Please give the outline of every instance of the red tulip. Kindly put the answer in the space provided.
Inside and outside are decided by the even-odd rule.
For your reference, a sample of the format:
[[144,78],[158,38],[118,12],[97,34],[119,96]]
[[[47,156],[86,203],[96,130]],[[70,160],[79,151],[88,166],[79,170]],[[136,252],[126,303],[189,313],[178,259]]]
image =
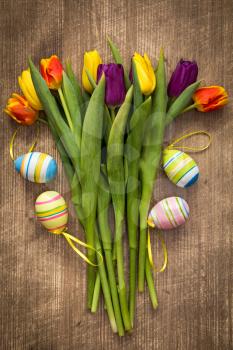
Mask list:
[[25,97],[19,95],[15,93],[13,93],[11,98],[8,99],[7,105],[5,109],[4,108],[5,113],[6,113],[18,123],[24,125],[29,125],[33,124],[36,120],[38,116],[38,111],[34,110],[29,104]]
[[193,96],[193,99],[195,103],[195,106],[197,110],[202,112],[206,112],[219,109],[221,108],[228,103],[228,95],[224,88],[220,86],[207,86],[209,87],[204,87],[197,89]]
[[47,84],[50,89],[53,89],[58,90],[61,86],[62,80],[62,76],[63,68],[61,63],[59,59],[56,55],[53,55],[49,58],[45,59],[41,59],[40,65],[40,69],[41,73]]

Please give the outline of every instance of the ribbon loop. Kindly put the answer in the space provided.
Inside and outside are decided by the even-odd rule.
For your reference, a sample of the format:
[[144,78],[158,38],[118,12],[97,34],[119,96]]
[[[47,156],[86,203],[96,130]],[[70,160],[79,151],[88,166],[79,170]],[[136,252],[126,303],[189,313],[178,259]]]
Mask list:
[[159,269],[155,267],[153,260],[152,250],[151,245],[150,232],[150,228],[148,225],[148,241],[147,245],[148,251],[148,256],[149,262],[151,266],[154,270],[154,271],[158,273],[163,272],[164,272],[167,266],[168,261],[168,257],[167,248],[164,240],[159,231],[158,234],[158,238],[162,246],[163,253],[164,259],[162,267]]
[[[14,153],[14,145],[16,136],[18,132],[21,127],[21,126],[17,128],[14,132],[11,138],[9,146],[9,150],[10,156],[13,161],[15,160]],[[36,138],[33,143],[30,147],[28,151],[28,153],[32,152],[34,149],[37,143],[38,137],[39,135],[39,131],[37,127],[37,129]]]
[[[212,141],[212,137],[210,133],[206,131],[200,130],[198,131],[196,131],[188,133],[174,140],[166,149],[172,149],[187,150],[191,152],[201,152],[207,149],[210,145]],[[206,145],[198,147],[181,145],[177,145],[179,142],[185,139],[187,139],[195,135],[204,135],[208,137],[208,141]]]
[[[101,253],[96,249],[90,245],[80,240],[76,237],[70,234],[64,230],[65,231],[60,232],[56,231],[50,231],[51,233],[56,234],[62,234],[65,238],[71,247],[85,262],[94,267],[96,267],[100,266],[103,262],[103,257]],[[96,264],[89,260],[85,254],[77,248],[73,242],[74,242],[79,245],[92,250],[96,252],[100,257],[101,258],[101,262],[100,264]]]

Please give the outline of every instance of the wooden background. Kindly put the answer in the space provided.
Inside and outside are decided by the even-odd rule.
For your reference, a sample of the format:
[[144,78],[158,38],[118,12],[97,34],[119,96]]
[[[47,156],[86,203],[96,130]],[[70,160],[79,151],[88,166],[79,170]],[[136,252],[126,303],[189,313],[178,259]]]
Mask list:
[[[207,114],[193,112],[175,122],[166,132],[166,140],[181,135],[185,132],[202,129],[207,130],[213,134],[213,144],[206,152],[194,155],[200,167],[201,176],[198,184],[187,190],[177,188],[161,173],[155,189],[153,203],[169,195],[182,195],[190,204],[191,216],[185,227],[164,234],[169,253],[169,267],[166,272],[157,276],[156,280],[159,302],[158,311],[152,311],[147,292],[138,297],[136,322],[134,332],[121,339],[112,333],[102,304],[96,316],[88,313],[85,307],[85,265],[69,248],[62,238],[51,236],[35,222],[33,209],[34,201],[38,194],[47,189],[53,189],[62,193],[70,204],[70,231],[74,232],[79,229],[71,204],[68,186],[60,163],[56,181],[48,185],[29,184],[16,174],[9,156],[9,140],[17,125],[2,113],[1,118],[1,195],[0,267],[1,277],[0,300],[0,348],[6,350],[14,349],[53,350],[72,349],[87,350],[146,349],[175,350],[219,350],[232,349],[232,271],[233,267],[232,252],[232,99],[224,110]],[[2,109],[10,93],[18,90],[17,77],[27,66],[28,55],[38,64],[40,58],[56,53],[63,61],[70,57],[76,71],[80,75],[84,50],[98,49],[104,61],[111,61],[111,56],[106,43],[106,35],[112,37],[118,44],[128,65],[134,51],[147,52],[154,62],[158,56],[159,48],[163,45],[166,56],[169,76],[179,58],[196,59],[199,65],[199,77],[205,79],[206,84],[223,84],[232,96],[233,66],[232,54],[233,50],[233,2],[229,0],[147,0],[91,1],[63,0],[57,1],[1,0],[0,25],[1,59],[0,65],[1,101]],[[42,127],[37,150],[48,152],[58,159],[58,155],[46,127]],[[24,129],[17,140],[17,153],[23,152],[33,139],[34,127]]]

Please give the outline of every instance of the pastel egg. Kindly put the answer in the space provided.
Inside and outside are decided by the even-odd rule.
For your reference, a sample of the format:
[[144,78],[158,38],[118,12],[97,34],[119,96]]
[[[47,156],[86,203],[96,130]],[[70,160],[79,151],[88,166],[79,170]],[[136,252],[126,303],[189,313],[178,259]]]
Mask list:
[[186,188],[194,184],[198,180],[199,174],[199,169],[195,161],[187,154],[181,151],[165,149],[163,152],[163,158],[162,160],[163,164],[163,168],[168,177],[173,183],[182,188]]
[[15,161],[15,167],[16,171],[20,173],[24,178],[32,182],[39,183],[46,183],[54,179],[57,173],[57,164],[55,160],[49,155],[44,153],[38,152],[31,152],[18,157]]
[[151,210],[148,217],[148,222],[149,226],[154,227],[165,230],[172,229],[177,227],[185,223],[189,216],[189,207],[186,201],[179,197],[170,197],[162,200],[155,205]]
[[68,220],[68,210],[67,205],[64,199],[58,192],[54,191],[46,191],[39,195],[35,203],[35,212],[38,219],[45,228],[49,231],[55,233],[61,233],[66,227]]

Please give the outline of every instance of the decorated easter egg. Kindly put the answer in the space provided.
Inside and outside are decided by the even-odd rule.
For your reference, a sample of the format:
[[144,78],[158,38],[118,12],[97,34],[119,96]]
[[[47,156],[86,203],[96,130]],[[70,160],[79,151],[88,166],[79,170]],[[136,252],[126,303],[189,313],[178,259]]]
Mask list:
[[38,152],[31,152],[18,157],[15,161],[15,169],[26,179],[33,182],[40,183],[46,183],[54,179],[57,173],[57,164],[55,160],[49,155],[44,153]]
[[55,233],[61,233],[66,227],[68,220],[68,212],[67,205],[64,199],[58,192],[52,191],[46,191],[39,195],[35,203],[35,212],[38,219],[45,228],[49,231]]
[[166,230],[175,228],[185,223],[189,216],[189,207],[186,201],[179,197],[170,197],[162,200],[155,205],[151,210],[148,217],[148,222],[149,226],[159,228],[157,229],[162,229]]
[[163,152],[163,158],[162,160],[163,164],[163,168],[169,179],[175,184],[180,187],[185,188],[189,187],[197,181],[199,176],[199,169],[195,161],[187,154],[181,151],[175,150],[165,149]]

